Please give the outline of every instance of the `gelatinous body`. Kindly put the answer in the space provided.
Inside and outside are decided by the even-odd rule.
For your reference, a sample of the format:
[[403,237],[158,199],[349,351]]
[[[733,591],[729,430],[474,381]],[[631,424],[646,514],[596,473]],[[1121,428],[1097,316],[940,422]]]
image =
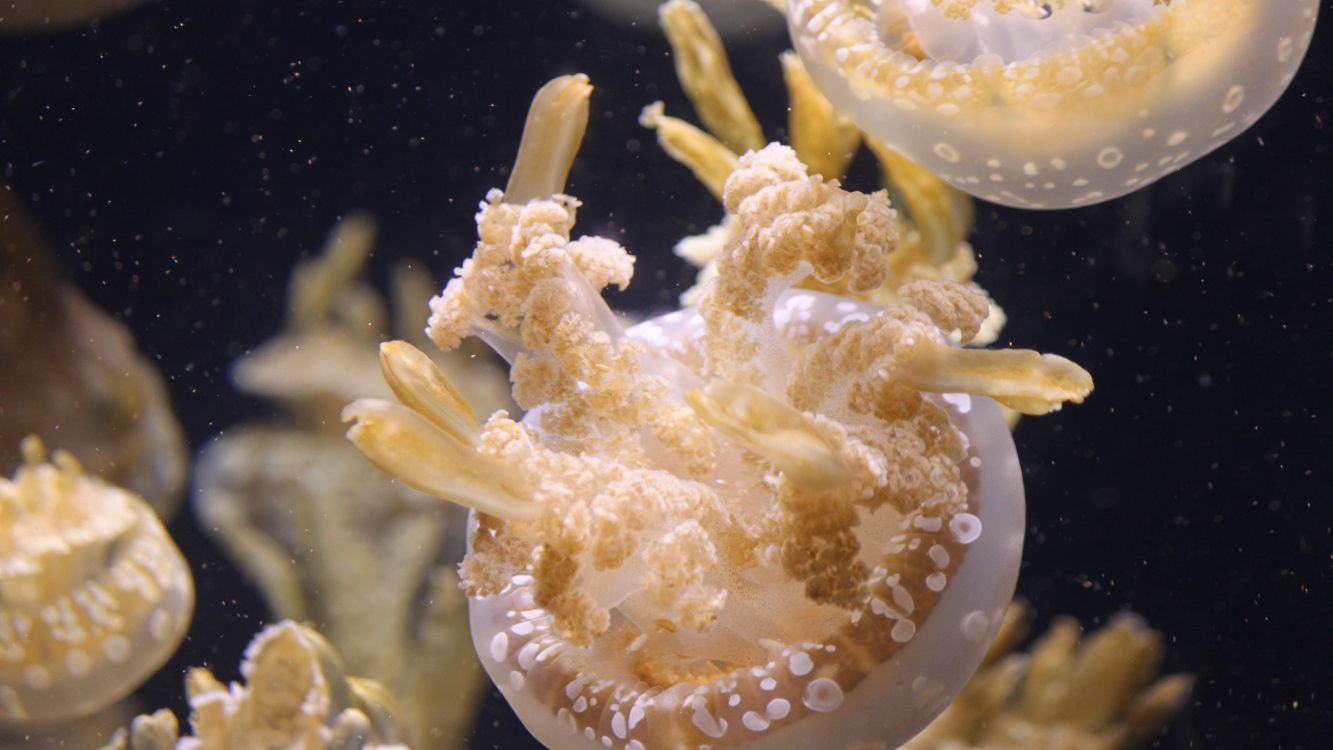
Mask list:
[[[945,707],[979,665],[1013,592],[1022,548],[1024,509],[1021,473],[1006,423],[994,401],[961,395],[940,400],[954,426],[972,439],[964,471],[972,511],[943,519],[924,516],[880,518],[876,528],[889,551],[877,562],[869,599],[860,607],[833,619],[801,594],[798,586],[762,570],[741,574],[717,626],[703,634],[679,633],[667,647],[659,636],[642,658],[668,663],[712,662],[713,675],[666,684],[642,680],[613,645],[616,639],[582,653],[564,647],[548,616],[534,605],[532,578],[520,575],[499,595],[472,600],[472,633],[487,671],[533,735],[548,748],[594,750],[608,737],[616,747],[856,748],[861,743],[885,742],[890,749],[908,739]],[[632,339],[654,329],[656,320],[629,330]]]
[[1290,83],[1310,43],[1318,10],[1317,0],[1072,0],[1046,3],[979,0],[791,0],[788,23],[798,53],[825,95],[863,130],[967,192],[990,201],[1025,208],[1066,208],[1112,199],[1146,185],[1204,155],[1240,134],[1269,108]]
[[533,734],[549,748],[847,748],[906,740],[943,708],[980,662],[1012,592],[1022,548],[1023,498],[1017,458],[995,399],[1035,415],[1087,396],[1092,380],[1068,359],[1033,352],[963,349],[987,318],[986,298],[958,284],[924,281],[906,284],[886,306],[797,287],[804,280],[865,293],[884,284],[899,225],[884,193],[852,193],[807,172],[792,150],[774,144],[742,156],[721,197],[738,224],[697,304],[625,330],[599,294],[605,286],[629,284],[634,258],[610,239],[571,236],[579,201],[559,193],[586,116],[587,83],[567,76],[538,93],[508,189],[491,191],[478,213],[479,246],[431,305],[430,338],[444,350],[479,335],[509,359],[520,422],[499,411],[483,423],[425,354],[400,341],[381,348],[382,367],[398,403],[365,398],[344,409],[351,439],[370,459],[410,486],[474,508],[469,553],[459,571],[471,599],[472,636],[483,664]]
[[44,722],[87,715],[127,695],[166,661],[184,635],[193,607],[193,585],[187,564],[150,507],[141,498],[84,473],[73,457],[60,451],[46,464],[41,443],[32,437],[24,443],[25,462],[12,481],[0,478],[0,724]]

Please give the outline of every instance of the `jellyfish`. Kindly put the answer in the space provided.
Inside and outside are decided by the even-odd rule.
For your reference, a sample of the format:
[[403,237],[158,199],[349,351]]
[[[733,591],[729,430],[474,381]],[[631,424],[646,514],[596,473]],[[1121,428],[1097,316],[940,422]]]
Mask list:
[[[395,266],[391,294],[385,298],[360,278],[374,244],[375,221],[358,212],[339,221],[320,255],[300,262],[291,278],[287,321],[280,332],[239,359],[232,372],[239,390],[276,399],[284,417],[231,425],[199,454],[195,479],[194,510],[201,523],[266,599],[275,617],[317,622],[355,675],[378,680],[400,700],[405,715],[404,732],[415,750],[460,750],[487,682],[475,663],[467,622],[466,606],[454,572],[465,538],[465,514],[388,479],[344,441],[336,415],[348,399],[377,392],[386,394],[373,347],[386,329],[427,341],[417,318],[434,291],[431,280],[416,266]],[[454,374],[475,404],[508,405],[507,391],[490,360],[461,351],[442,356],[441,365]]]
[[188,565],[151,508],[142,498],[87,474],[71,454],[57,450],[47,462],[42,442],[33,435],[23,441],[24,462],[11,481],[0,477],[0,728],[21,727],[85,716],[126,696],[166,661],[183,638],[191,616],[194,594]]
[[170,750],[236,748],[302,748],[306,750],[406,750],[401,710],[388,690],[376,681],[349,675],[338,651],[313,628],[286,620],[265,627],[249,644],[239,671],[245,682],[224,684],[207,667],[190,668],[185,681],[192,730],[183,738],[175,715],[168,708],[134,718],[128,733],[122,727],[101,750]]
[[721,198],[740,224],[696,304],[624,329],[600,291],[630,284],[634,257],[610,238],[571,236],[580,203],[561,192],[586,122],[590,87],[583,76],[565,76],[550,83],[535,97],[509,185],[490,192],[478,211],[479,244],[431,306],[428,334],[441,349],[478,335],[507,359],[521,421],[500,410],[483,422],[430,358],[404,341],[381,346],[381,366],[396,400],[361,399],[343,410],[350,440],[373,462],[415,489],[471,507],[469,550],[459,572],[470,598],[471,635],[484,667],[531,733],[552,750],[715,748],[894,747],[940,712],[980,662],[1012,596],[1023,541],[1024,497],[1018,459],[997,401],[1036,415],[1085,398],[1093,386],[1087,371],[1057,355],[962,348],[987,318],[986,298],[955,282],[917,281],[884,306],[798,286],[803,279],[864,291],[883,284],[898,225],[886,193],[858,194],[809,173],[791,149],[774,143],[740,157]]
[[1159,675],[1165,651],[1163,634],[1148,627],[1142,618],[1128,612],[1117,613],[1099,628],[1082,637],[1078,623],[1070,617],[1057,617],[1024,653],[1013,648],[1028,635],[1032,614],[1024,602],[1017,600],[1011,605],[981,668],[949,707],[930,725],[904,745],[901,750],[959,750],[970,747],[991,750],[1030,750],[1034,748],[1097,748],[1101,750],[1126,750],[1147,745],[1189,702],[1194,680],[1186,674]]
[[788,23],[796,50],[817,84],[835,106],[871,136],[916,161],[963,191],[996,203],[1031,209],[1072,208],[1112,199],[1157,181],[1235,138],[1269,109],[1291,82],[1310,44],[1318,10],[1315,0],[885,0],[791,0]]

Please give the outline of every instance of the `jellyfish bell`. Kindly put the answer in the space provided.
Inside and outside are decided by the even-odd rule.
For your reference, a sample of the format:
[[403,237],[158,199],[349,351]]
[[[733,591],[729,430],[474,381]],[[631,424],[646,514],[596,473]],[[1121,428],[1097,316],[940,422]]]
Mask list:
[[[873,595],[851,610],[811,602],[801,585],[765,568],[733,572],[726,603],[707,630],[660,631],[634,586],[606,587],[604,604],[612,610],[611,627],[586,648],[570,648],[553,630],[550,616],[534,604],[533,577],[520,573],[498,595],[471,599],[470,612],[473,639],[485,669],[531,733],[549,749],[578,750],[604,747],[752,749],[896,747],[914,735],[950,702],[980,663],[1013,592],[1023,545],[1024,494],[1015,448],[998,406],[987,398],[948,393],[933,399],[968,444],[962,472],[968,495],[968,510],[944,517],[879,510],[861,528]],[[625,332],[629,338],[689,360],[687,337],[701,328],[698,316],[677,313],[639,324]],[[813,310],[812,325],[879,313],[869,304],[847,313],[847,299],[803,291],[780,300],[778,308]]]
[[1269,109],[1291,82],[1309,46],[1318,10],[1317,0],[1050,0],[791,0],[788,17],[794,45],[816,83],[834,105],[870,135],[911,158],[966,192],[996,203],[1032,209],[1077,207],[1112,199],[1154,182],[1235,138]]
[[11,481],[0,477],[0,728],[25,727],[86,716],[131,693],[172,655],[189,623],[195,594],[188,565],[151,508],[142,498],[85,473],[71,455],[58,450],[47,462],[40,441],[31,436],[22,444],[25,461]]

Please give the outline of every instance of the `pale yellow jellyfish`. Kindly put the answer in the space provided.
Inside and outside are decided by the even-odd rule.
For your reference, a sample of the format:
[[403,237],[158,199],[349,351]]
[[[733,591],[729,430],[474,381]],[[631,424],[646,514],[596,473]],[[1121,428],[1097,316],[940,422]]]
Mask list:
[[581,75],[554,80],[536,97],[508,188],[491,192],[479,210],[479,246],[432,305],[429,333],[442,349],[479,335],[509,359],[516,403],[528,410],[521,423],[499,411],[483,422],[423,352],[399,341],[382,347],[382,366],[398,403],[367,398],[346,408],[350,439],[371,459],[408,485],[474,508],[470,550],[460,570],[471,599],[472,635],[483,665],[534,736],[555,750],[715,748],[848,748],[902,743],[943,708],[981,661],[1012,594],[1022,547],[1024,509],[1021,475],[1012,441],[993,397],[1030,413],[1044,413],[1090,392],[1090,376],[1067,359],[1035,352],[964,350],[950,340],[970,341],[987,314],[984,298],[955,283],[916,282],[885,307],[794,286],[805,277],[864,291],[882,284],[897,232],[885,193],[855,194],[809,174],[790,149],[774,144],[742,157],[721,196],[741,228],[717,259],[717,272],[698,305],[624,329],[598,292],[630,282],[634,258],[610,239],[570,236],[579,202],[560,191],[582,135],[590,87]]
[[1108,200],[1148,184],[1221,146],[1256,121],[1288,87],[1310,43],[1318,10],[1318,0],[820,0],[790,0],[789,26],[796,49],[824,94],[863,130],[969,193],[994,202],[1025,208],[1065,208]]
[[191,710],[191,734],[181,738],[177,718],[168,709],[135,718],[128,733],[122,730],[102,750],[238,750],[242,749],[339,750],[407,750],[399,708],[386,689],[377,682],[348,675],[339,655],[321,635],[309,627],[286,620],[265,628],[251,641],[239,670],[245,683],[223,684],[207,668],[191,668],[186,677],[186,691]]
[[48,464],[40,440],[28,437],[23,446],[25,461],[12,480],[0,479],[0,726],[29,725],[87,715],[127,695],[165,662],[182,639],[191,617],[194,593],[189,567],[151,508],[141,498],[86,474],[70,454],[57,450]]

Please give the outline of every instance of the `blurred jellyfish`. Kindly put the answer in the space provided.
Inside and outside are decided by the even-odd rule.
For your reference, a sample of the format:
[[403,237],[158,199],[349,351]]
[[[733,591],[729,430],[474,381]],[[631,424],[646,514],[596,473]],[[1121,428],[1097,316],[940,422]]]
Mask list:
[[183,638],[193,612],[194,588],[188,565],[151,508],[140,497],[87,474],[71,454],[57,450],[48,461],[41,441],[34,436],[23,442],[24,463],[10,480],[0,478],[0,728],[31,726],[90,715],[131,693],[169,658]]
[[990,201],[1023,208],[1066,208],[1109,200],[1149,184],[1235,138],[1269,109],[1291,82],[1309,46],[1318,10],[1317,0],[887,0],[791,0],[788,13],[793,43],[816,83],[834,105],[871,136],[916,161],[960,189]]

